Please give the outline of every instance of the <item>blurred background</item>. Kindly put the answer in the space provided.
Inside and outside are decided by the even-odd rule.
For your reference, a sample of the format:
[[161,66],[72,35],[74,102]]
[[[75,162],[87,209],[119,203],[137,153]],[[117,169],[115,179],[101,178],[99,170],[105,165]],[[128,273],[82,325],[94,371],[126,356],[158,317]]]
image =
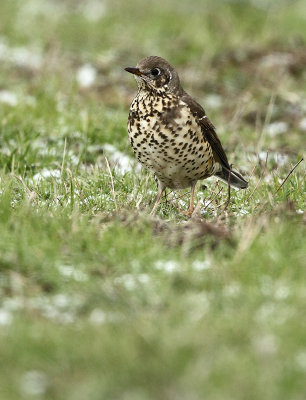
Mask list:
[[[305,105],[304,92],[306,56],[305,46],[306,32],[306,3],[301,0],[197,0],[191,1],[159,0],[149,3],[138,0],[129,1],[111,0],[1,0],[0,11],[0,101],[11,105],[16,102],[29,103],[50,96],[59,99],[74,93],[93,98],[102,106],[116,106],[127,107],[132,96],[135,92],[135,82],[123,71],[123,67],[135,64],[140,58],[150,55],[161,55],[178,68],[185,88],[205,104],[209,115],[213,116],[218,108],[219,125],[231,123],[231,128],[238,127],[241,119],[254,130],[267,121],[267,110],[270,102],[276,103],[268,122],[276,122],[270,128],[272,136],[290,131],[293,127],[305,132]],[[294,146],[296,139],[293,134],[291,138]]]
[[[302,162],[283,186],[287,175],[302,156],[306,143],[306,0],[0,0],[0,400],[46,399],[199,400],[260,400],[305,400],[306,345],[305,340],[305,219],[305,168]],[[189,195],[170,193],[160,209],[161,225],[144,217],[154,199],[156,189],[153,177],[137,167],[127,137],[127,119],[129,106],[137,90],[135,80],[123,69],[150,55],[162,56],[178,69],[184,89],[202,104],[214,124],[231,161],[251,183],[247,191],[232,192],[231,203],[226,210],[227,192],[214,179],[205,181],[206,191],[198,185],[196,197],[203,210],[203,231],[192,236],[182,212],[187,208]],[[206,221],[214,225],[208,238]]]
[[[110,143],[131,154],[126,137],[126,113],[136,90],[135,82],[122,68],[136,64],[140,58],[150,55],[160,55],[178,68],[184,88],[202,104],[218,129],[226,148],[231,149],[240,144],[250,152],[281,149],[287,153],[299,153],[306,128],[305,72],[306,58],[306,3],[302,0],[212,0],[197,0],[191,1],[159,0],[149,3],[138,0],[129,1],[109,0],[2,0],[0,6],[0,102],[2,106],[2,125],[9,124],[8,120],[14,121],[15,131],[32,130],[26,138],[32,142],[39,135],[37,146],[51,146],[50,138],[59,139],[66,137],[76,153],[80,137],[77,133],[74,141],[72,130],[86,132],[86,144]],[[0,139],[7,150],[4,155],[17,148],[11,141],[14,135],[9,127]],[[11,161],[10,157],[2,160],[2,165],[10,165]],[[94,158],[87,151],[87,157],[91,162]]]

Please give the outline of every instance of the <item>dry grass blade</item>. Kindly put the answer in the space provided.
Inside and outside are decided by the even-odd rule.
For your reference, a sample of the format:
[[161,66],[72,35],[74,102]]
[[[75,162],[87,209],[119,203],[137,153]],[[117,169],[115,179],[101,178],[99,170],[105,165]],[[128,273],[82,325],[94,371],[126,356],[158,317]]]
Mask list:
[[223,190],[223,187],[221,187],[217,193],[215,193],[214,197],[213,195],[214,193],[211,194],[208,200],[209,200],[207,204],[205,205],[204,210],[206,210],[211,203],[220,195]]
[[[248,196],[247,200],[249,201],[253,196],[262,180],[262,179],[265,175],[267,169],[267,165],[269,154],[269,150],[267,150],[265,162],[264,168],[261,175],[256,184],[250,195]],[[255,170],[255,167],[254,168]],[[253,176],[253,173],[252,174]]]
[[303,158],[301,158],[299,162],[295,164],[295,165],[288,174],[281,184],[273,194],[273,196],[275,196],[285,183],[289,177],[294,171],[303,160]]
[[105,157],[106,162],[108,171],[109,171],[111,183],[111,188],[112,196],[113,198],[116,211],[118,211],[118,207],[115,194],[114,186],[114,182],[112,173],[109,163],[108,159]]
[[228,183],[227,181],[228,187],[228,194],[226,202],[222,211],[223,212],[227,209],[230,203],[231,195],[231,188],[230,183],[231,185],[231,179],[232,165],[230,165],[230,169],[228,179]]

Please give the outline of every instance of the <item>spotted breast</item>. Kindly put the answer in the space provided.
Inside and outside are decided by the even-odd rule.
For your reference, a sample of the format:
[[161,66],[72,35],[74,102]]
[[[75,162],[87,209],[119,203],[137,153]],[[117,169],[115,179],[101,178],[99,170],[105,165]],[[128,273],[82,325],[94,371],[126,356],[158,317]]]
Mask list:
[[128,124],[128,132],[131,145],[138,160],[146,167],[154,171],[158,179],[167,187],[175,189],[190,187],[193,182],[213,175],[220,167],[214,160],[211,146],[204,136],[199,125],[187,106],[179,97],[167,94],[155,96],[149,93],[139,93],[131,105]]

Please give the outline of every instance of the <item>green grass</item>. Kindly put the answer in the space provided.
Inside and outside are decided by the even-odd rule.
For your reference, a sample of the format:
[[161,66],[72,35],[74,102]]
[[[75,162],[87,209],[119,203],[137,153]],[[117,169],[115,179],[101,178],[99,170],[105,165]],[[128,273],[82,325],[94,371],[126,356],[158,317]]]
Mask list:
[[[302,157],[305,146],[305,70],[306,38],[304,1],[157,1],[148,4],[142,1],[20,1],[2,0],[0,7],[0,395],[2,400],[51,399],[59,400],[108,399],[141,400],[163,399],[214,400],[234,399],[304,400],[306,391],[305,286],[305,162],[301,162],[285,182],[288,174]],[[217,129],[231,161],[250,181],[246,191],[231,191],[231,203],[226,207],[227,187],[213,179],[198,184],[196,196],[202,219],[187,221],[183,213],[188,207],[189,191],[168,192],[159,209],[159,219],[151,220],[148,215],[155,199],[156,187],[152,174],[138,168],[127,138],[126,125],[129,105],[136,91],[136,83],[122,69],[128,65],[135,65],[139,58],[152,54],[161,55],[177,66],[185,89],[202,103]],[[88,63],[96,70],[96,79],[90,87],[81,87],[77,79],[81,67]]]

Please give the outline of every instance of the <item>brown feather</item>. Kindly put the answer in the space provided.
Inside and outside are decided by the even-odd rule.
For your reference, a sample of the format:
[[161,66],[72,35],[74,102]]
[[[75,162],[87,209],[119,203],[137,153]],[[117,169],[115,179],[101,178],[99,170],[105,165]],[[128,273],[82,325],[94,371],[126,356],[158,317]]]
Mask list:
[[208,141],[211,146],[216,161],[226,168],[230,169],[230,166],[227,157],[220,141],[216,133],[214,125],[211,122],[206,115],[205,111],[202,106],[198,103],[186,93],[183,94],[182,99],[189,108],[191,112],[197,120],[202,129],[203,137]]

